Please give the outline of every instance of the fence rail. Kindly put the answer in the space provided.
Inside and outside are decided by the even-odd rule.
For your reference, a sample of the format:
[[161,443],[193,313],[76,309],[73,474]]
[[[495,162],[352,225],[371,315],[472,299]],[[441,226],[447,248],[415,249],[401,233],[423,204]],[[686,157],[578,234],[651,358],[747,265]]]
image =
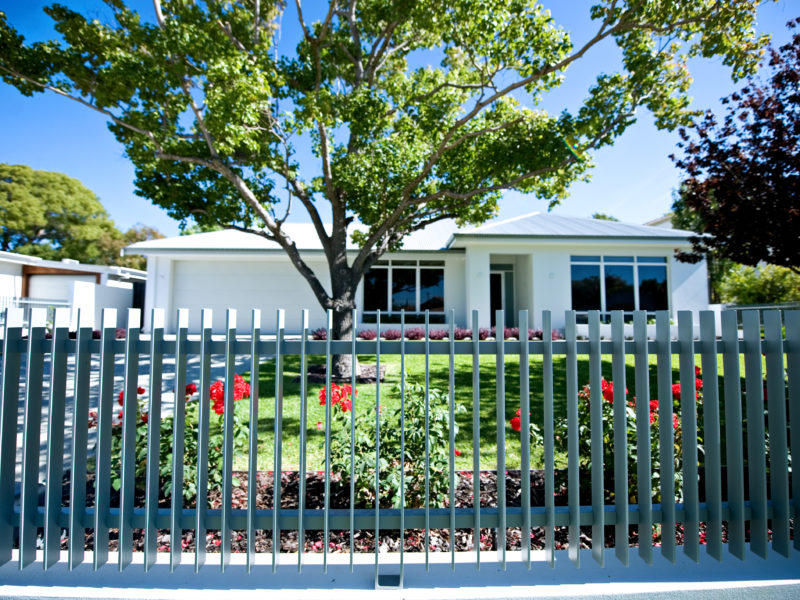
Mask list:
[[[531,528],[543,528],[546,562],[557,560],[556,527],[567,527],[566,557],[578,566],[582,538],[590,537],[593,556],[601,565],[610,526],[617,559],[628,565],[633,531],[638,539],[636,551],[647,564],[653,561],[653,526],[661,526],[661,554],[676,561],[676,527],[683,530],[683,553],[697,561],[701,548],[718,560],[727,552],[742,559],[747,544],[760,557],[800,550],[800,538],[792,533],[800,499],[800,477],[791,477],[791,455],[800,456],[800,311],[743,312],[741,333],[735,311],[721,313],[721,337],[717,338],[714,312],[699,313],[700,338],[695,339],[692,313],[678,313],[678,339],[671,339],[669,313],[656,313],[655,336],[648,338],[647,313],[633,313],[633,340],[625,339],[623,313],[611,314],[611,340],[601,340],[599,312],[588,313],[588,340],[577,340],[576,312],[567,312],[564,339],[552,340],[550,312],[543,313],[544,340],[479,340],[477,311],[472,314],[473,339],[455,340],[452,312],[447,340],[431,340],[426,319],[424,340],[405,340],[405,322],[398,340],[331,340],[332,314],[328,314],[327,339],[310,340],[307,310],[299,336],[288,336],[279,310],[276,335],[262,336],[260,311],[254,310],[245,336],[236,326],[236,311],[228,310],[225,339],[211,339],[211,310],[203,311],[201,332],[189,338],[187,310],[179,310],[175,336],[165,336],[163,311],[154,311],[150,336],[141,336],[139,310],[129,310],[125,339],[116,339],[117,314],[111,309],[104,311],[100,340],[85,326],[70,340],[65,310],[57,309],[53,331],[47,331],[44,311],[35,309],[24,328],[20,309],[7,309],[2,344],[2,397],[0,405],[0,565],[16,558],[21,569],[36,561],[38,543],[46,570],[61,560],[62,529],[68,531],[68,567],[74,568],[85,560],[85,530],[92,529],[94,568],[108,562],[110,530],[118,531],[118,568],[132,564],[135,529],[143,529],[145,570],[157,562],[159,529],[173,534],[168,557],[173,568],[190,557],[198,570],[208,561],[204,541],[208,531],[220,531],[219,561],[223,571],[231,563],[233,530],[245,530],[247,568],[257,563],[256,530],[271,530],[273,569],[279,564],[281,531],[298,531],[297,568],[303,568],[305,534],[322,530],[323,569],[327,566],[331,530],[349,530],[351,565],[356,530],[374,531],[376,583],[389,562],[379,550],[380,533],[393,530],[400,536],[397,583],[402,582],[405,533],[424,528],[426,565],[431,529],[472,530],[476,568],[481,562],[480,530],[494,528],[498,561],[520,560],[531,566]],[[424,356],[424,455],[402,459],[398,507],[358,506],[355,498],[356,430],[355,405],[351,410],[349,504],[345,510],[331,506],[333,399],[332,362],[337,355],[374,356],[378,375],[383,361],[400,358],[400,456],[407,457],[408,357]],[[256,485],[248,486],[246,510],[234,507],[235,358],[247,355],[252,365],[247,438],[240,460],[246,462],[250,483],[256,482],[259,441],[272,436],[273,473],[282,471],[285,363],[297,356],[304,374],[311,356],[325,356],[324,508],[306,507],[306,480],[300,476],[298,507],[281,508],[282,485],[272,486],[273,509],[257,508]],[[459,356],[472,357],[472,482],[480,480],[481,433],[493,428],[496,442],[497,505],[482,508],[480,487],[473,484],[471,507],[456,507],[455,373]],[[209,461],[211,355],[225,356],[219,510],[201,501],[193,508],[176,492],[159,505],[160,476],[180,491],[191,478],[198,498],[205,499],[212,485]],[[545,501],[533,503],[530,486],[521,483],[519,506],[507,506],[506,443],[520,441],[520,482],[530,482],[533,451],[541,444]],[[140,358],[149,359],[150,381],[146,428],[131,409],[115,424],[114,368],[118,360],[124,364],[123,397],[136,399]],[[431,435],[431,357],[448,359],[447,436],[439,440]],[[374,442],[370,447],[375,498],[381,498],[382,475],[398,457],[382,454],[381,386],[375,381]],[[162,444],[162,421],[167,415],[161,392],[164,356],[176,361],[169,465]],[[437,507],[430,494],[432,451],[447,449],[447,507]],[[420,507],[406,507],[406,459],[424,464],[424,501]],[[183,402],[187,360],[199,362],[196,437]],[[300,377],[299,472],[307,472],[309,383]],[[267,357],[274,363],[274,382],[268,398],[259,397],[259,366]],[[275,416],[271,433],[259,425],[259,403],[272,403]],[[495,378],[493,393],[481,377],[481,357],[493,357]],[[86,430],[91,408],[97,411],[96,446],[90,449]],[[181,553],[181,531],[194,530],[195,554]],[[95,502],[86,503],[86,471],[94,473]],[[520,553],[511,553],[506,534],[519,527]],[[62,501],[64,466],[70,464],[69,503]],[[698,403],[696,361],[705,377],[702,403]],[[557,477],[566,490],[564,506],[554,504]],[[565,404],[563,430],[554,415],[554,399]],[[565,449],[566,474],[555,469],[557,449]],[[531,428],[531,409],[543,413],[543,429]],[[506,393],[508,377],[519,377],[519,395]],[[579,365],[588,359],[588,390],[579,379]],[[494,407],[494,423],[481,419],[481,405]],[[197,464],[184,467],[188,447],[196,448]],[[532,389],[531,369],[541,369],[541,388]],[[144,466],[146,485],[137,491],[137,466]],[[119,505],[111,507],[112,481],[118,481]],[[519,312],[519,331],[528,332],[529,315]],[[74,369],[74,386],[66,386],[69,365]],[[554,385],[555,360],[564,385]],[[508,427],[516,405],[519,427]],[[114,451],[119,451],[119,471],[111,464]],[[451,563],[455,566],[455,544],[450,542]],[[680,402],[674,402],[676,382],[680,387]],[[495,322],[506,322],[500,310]]]

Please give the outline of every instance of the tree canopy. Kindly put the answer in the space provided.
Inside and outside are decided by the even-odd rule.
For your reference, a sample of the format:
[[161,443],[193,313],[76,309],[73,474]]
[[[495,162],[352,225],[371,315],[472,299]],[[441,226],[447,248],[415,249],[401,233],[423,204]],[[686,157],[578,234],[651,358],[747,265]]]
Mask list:
[[71,258],[87,264],[112,264],[143,268],[142,257],[120,257],[121,248],[133,242],[163,236],[152,228],[137,226],[124,233],[118,230],[96,195],[77,180],[60,173],[35,170],[27,166],[0,164],[0,249],[52,260]]
[[[153,15],[140,16],[119,0],[105,0],[115,16],[112,23],[91,20],[59,4],[46,9],[64,40],[29,44],[0,14],[0,76],[27,95],[48,89],[103,113],[135,166],[137,192],[165,208],[173,218],[205,225],[223,224],[273,240],[283,248],[324,307],[335,309],[335,333],[348,333],[356,289],[365,271],[385,252],[400,245],[405,235],[442,219],[478,224],[496,213],[503,190],[515,189],[555,203],[564,198],[571,182],[588,176],[593,151],[612,143],[634,121],[637,108],[649,109],[662,129],[690,123],[688,58],[717,56],[738,79],[753,72],[766,39],[753,33],[758,0],[694,0],[690,2],[599,0],[590,10],[595,29],[584,39],[573,39],[536,0],[333,0],[310,7],[323,10],[313,23],[300,0],[284,11],[283,2],[252,0],[242,2],[155,0]],[[551,114],[541,108],[542,99],[561,84],[568,68],[602,44],[617,44],[621,58],[619,67],[598,74],[578,109]],[[297,207],[314,225],[327,258],[331,287],[326,290],[282,225]],[[301,35],[293,52],[278,53],[275,41],[289,18]],[[317,165],[301,158],[302,139],[309,142]],[[359,249],[349,257],[344,247],[349,234]]]
[[[726,114],[721,123],[710,111],[689,130],[681,130],[683,154],[675,163],[688,174],[681,187],[679,208],[692,229],[704,234],[693,239],[693,250],[678,257],[694,262],[710,251],[720,258],[752,266],[764,262],[788,268],[800,274],[800,253],[797,248],[800,229],[800,34],[794,33],[791,42],[776,50],[771,48],[764,68],[769,72],[765,79],[751,78],[741,90],[724,99]],[[788,24],[793,28],[797,27],[799,20]]]

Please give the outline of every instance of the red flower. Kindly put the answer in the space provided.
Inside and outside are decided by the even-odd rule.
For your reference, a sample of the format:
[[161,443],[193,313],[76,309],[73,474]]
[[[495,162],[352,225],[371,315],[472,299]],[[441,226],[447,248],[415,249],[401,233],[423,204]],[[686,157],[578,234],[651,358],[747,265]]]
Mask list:
[[319,432],[319,430],[323,430],[324,427],[322,422],[320,421],[319,420],[316,424],[316,428]]
[[701,374],[701,369],[699,366],[695,366],[695,373],[696,377],[699,377]]
[[680,423],[678,416],[679,415],[673,414],[673,428],[676,429],[677,429]]
[[653,424],[655,422],[657,415],[657,413],[653,411],[652,410],[649,414],[649,420],[650,424]]
[[601,389],[603,398],[610,403],[613,403],[613,382],[607,382],[603,377],[601,380]]
[[454,451],[455,456],[459,456],[461,455],[461,451],[456,448]]
[[145,394],[146,390],[142,387],[141,386],[137,387],[137,394],[141,395],[144,394]]
[[516,416],[511,418],[509,424],[510,422],[511,427],[516,431],[520,431],[521,429],[521,421],[520,416]]
[[680,400],[681,394],[681,390],[680,383],[677,383],[672,385],[672,393],[674,398]]
[[224,402],[224,384],[220,379],[210,386],[210,398],[215,402]]
[[649,406],[651,411],[655,411],[658,410],[659,406],[658,405],[658,400],[652,400],[649,402]]
[[143,413],[141,417],[141,421],[144,423],[147,423],[148,421],[148,413]]
[[702,390],[703,386],[703,382],[702,379],[698,378],[696,378],[695,385],[697,391],[698,391]]
[[191,384],[187,384],[185,388],[185,394],[186,396],[190,396],[196,393],[197,393],[197,388],[196,384],[192,383]]
[[[356,391],[349,385],[340,386],[335,383],[331,383],[331,401],[333,406],[338,405],[343,412],[346,412],[352,410],[352,396],[356,394]],[[318,397],[320,401],[320,405],[325,405],[327,400],[327,392],[325,386],[319,392]]]
[[118,402],[121,406],[123,405],[124,391],[120,391],[118,398]]

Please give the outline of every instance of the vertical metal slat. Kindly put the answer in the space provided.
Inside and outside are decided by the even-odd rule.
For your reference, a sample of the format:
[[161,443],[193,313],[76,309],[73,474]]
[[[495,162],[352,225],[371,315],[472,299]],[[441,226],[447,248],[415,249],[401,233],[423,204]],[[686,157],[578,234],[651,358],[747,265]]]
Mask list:
[[456,534],[455,489],[456,485],[455,474],[455,361],[454,329],[455,325],[455,311],[451,308],[449,318],[449,329],[448,333],[449,351],[449,445],[449,476],[450,540],[451,570],[455,571],[455,546]]
[[565,335],[567,350],[566,359],[566,390],[568,441],[568,498],[569,512],[568,551],[569,557],[576,567],[580,567],[580,460],[578,402],[578,381],[576,315],[575,311],[567,311],[565,315]]
[[480,498],[480,423],[481,419],[480,410],[480,356],[479,331],[479,314],[477,310],[473,310],[471,319],[472,325],[472,387],[473,399],[472,404],[473,420],[472,424],[473,480],[473,499],[474,527],[473,540],[475,551],[475,562],[476,570],[480,570],[481,505]]
[[[0,565],[10,561],[12,556],[15,471],[16,461],[17,426],[19,402],[21,355],[18,349],[22,336],[23,313],[21,309],[7,308],[5,318],[2,359],[3,363],[2,398],[0,416]],[[59,474],[59,486],[62,481]],[[51,444],[53,439],[48,438]]]
[[521,496],[522,518],[521,542],[522,546],[522,558],[527,568],[531,569],[531,553],[530,474],[530,425],[529,421],[530,405],[530,367],[528,334],[529,324],[529,315],[527,310],[520,310],[519,315],[520,369],[521,438]]
[[617,558],[623,565],[627,566],[629,562],[629,547],[628,536],[629,524],[628,501],[627,435],[627,407],[625,367],[624,338],[623,316],[622,311],[614,311],[611,315],[613,402],[614,475],[614,500],[616,521],[615,526],[615,554]]
[[158,542],[156,523],[160,485],[160,448],[162,372],[163,360],[163,343],[165,319],[163,309],[153,309],[151,316],[149,399],[147,430],[147,454],[146,477],[144,567],[146,572],[156,563]]
[[545,513],[546,517],[545,534],[545,559],[552,569],[555,565],[555,515],[554,498],[555,494],[554,475],[554,419],[553,396],[553,365],[552,326],[551,311],[543,311],[543,363],[544,429],[545,492]]
[[678,321],[680,352],[679,364],[680,382],[680,405],[682,432],[683,492],[685,517],[683,521],[684,531],[684,553],[696,563],[699,559],[699,502],[698,455],[697,442],[699,433],[697,429],[697,407],[695,383],[695,366],[693,344],[693,320],[691,311],[678,311]]
[[283,347],[285,323],[285,313],[283,309],[279,309],[277,315],[275,357],[275,387],[274,450],[273,498],[272,549],[272,567],[273,573],[277,572],[280,550],[280,519],[282,470],[283,398]]
[[232,500],[233,436],[235,380],[235,353],[237,318],[237,313],[235,309],[227,308],[226,317],[225,356],[224,406],[223,421],[223,455],[222,478],[222,502],[220,536],[220,568],[223,573],[230,563],[232,544],[231,536]]
[[[349,530],[349,543],[350,553],[349,560],[351,574],[354,570],[354,547],[355,541],[354,537],[355,525],[355,429],[356,405],[356,391],[357,375],[356,334],[357,312],[354,308],[351,313],[352,326],[351,343],[351,398],[350,431],[350,499]],[[380,375],[378,372],[376,376],[379,386]]]
[[743,432],[738,329],[737,311],[722,311],[721,318],[723,345],[724,390],[724,410],[725,414],[727,493],[729,510],[728,527],[728,547],[731,554],[743,560],[745,556],[745,528]]
[[[787,365],[790,436],[792,457],[797,461],[800,456],[800,310],[785,311],[786,365]],[[791,494],[795,520],[800,513],[800,476],[793,476]],[[793,538],[795,550],[800,550],[800,536],[796,532]]]
[[212,309],[203,309],[201,315],[200,366],[199,402],[198,415],[197,466],[195,544],[195,569],[196,573],[205,564],[206,554],[206,545],[208,498],[208,457],[210,414],[210,396],[211,374],[210,370],[213,316]]
[[592,510],[593,514],[592,535],[592,556],[600,566],[604,566],[604,541],[605,537],[604,500],[603,430],[601,385],[602,373],[601,367],[600,330],[599,311],[589,311],[588,315],[590,387],[590,418]]
[[747,458],[751,512],[750,527],[750,548],[753,553],[766,559],[768,551],[768,532],[765,433],[760,319],[758,310],[749,310],[742,313],[743,334],[745,343],[745,375],[747,434]]
[[86,485],[88,433],[87,428],[89,405],[89,379],[91,368],[91,351],[92,329],[87,325],[89,316],[85,310],[78,310],[78,330],[76,343],[75,376],[72,433],[72,445],[70,475],[70,494],[68,560],[70,571],[83,562],[85,542],[84,514],[86,513]]
[[638,481],[637,498],[639,513],[638,533],[639,555],[647,564],[652,564],[652,503],[651,442],[649,373],[647,339],[646,311],[636,311],[634,315],[635,378],[637,446],[637,477]]
[[175,377],[171,477],[170,530],[170,569],[171,573],[181,563],[182,553],[182,529],[181,520],[183,508],[184,465],[185,443],[186,375],[187,357],[186,346],[188,335],[189,314],[187,309],[177,309],[177,329],[175,345]]
[[19,564],[20,570],[35,561],[36,553],[36,538],[37,528],[36,521],[38,510],[38,495],[42,410],[42,385],[44,362],[42,347],[45,336],[46,308],[34,308],[31,312],[28,329],[26,387],[25,385],[22,471],[19,532]]
[[302,572],[305,550],[305,523],[304,518],[305,514],[306,486],[307,467],[306,456],[307,447],[308,393],[307,387],[308,383],[307,349],[309,320],[309,309],[303,309],[301,315],[301,326],[302,332],[300,352],[300,455],[299,473],[300,471],[298,510],[298,573]]
[[[108,556],[109,528],[108,526],[111,483],[110,476],[111,450],[111,433],[114,404],[114,393],[115,348],[117,317],[117,309],[105,308],[102,314],[102,322],[100,364],[100,386],[98,402],[95,495],[94,534],[94,570],[98,569],[107,562]],[[55,355],[51,363],[55,366]]]
[[[249,423],[248,469],[247,536],[247,571],[251,572],[255,564],[255,525],[256,505],[258,494],[258,426],[259,404],[259,384],[261,321],[261,310],[253,308],[252,313],[251,347],[250,351],[251,361]],[[298,553],[302,554],[302,537],[299,537]]]
[[429,329],[429,312],[427,309],[425,312],[425,463],[424,467],[425,483],[425,529],[424,534],[425,556],[425,567],[427,572],[429,568],[430,526],[430,399],[429,395],[430,391],[430,362]]
[[[331,463],[331,439],[330,435],[332,425],[331,414],[332,400],[331,379],[332,365],[331,344],[333,321],[333,311],[328,308],[327,315],[326,340],[326,379],[325,428],[325,458],[323,524],[323,572],[327,573],[330,515],[330,485]],[[378,311],[378,322],[380,317]]]
[[497,501],[498,509],[497,548],[501,571],[506,569],[506,513],[505,446],[505,357],[504,330],[505,316],[503,310],[498,310],[495,317],[496,329],[496,430],[497,456]]
[[764,335],[765,339],[769,436],[770,495],[773,504],[772,531],[772,548],[780,554],[788,558],[790,545],[790,512],[788,475],[789,471],[786,414],[786,394],[784,369],[781,316],[778,310],[764,311]]
[[[65,433],[64,429],[66,397],[67,355],[66,344],[68,340],[69,308],[57,308],[55,313],[52,343],[48,426],[47,463],[45,509],[44,569],[48,569],[57,563],[60,557],[61,533],[60,517],[62,504],[62,492]],[[105,421],[110,428],[111,408],[108,408]],[[98,417],[102,420],[104,416],[102,409]],[[7,328],[5,340],[8,340],[9,331]],[[7,319],[11,317],[10,312]]]
[[717,351],[715,317],[712,311],[701,311],[700,316],[702,355],[702,370],[705,375],[703,390],[703,407],[705,462],[706,504],[709,516],[706,522],[707,550],[708,554],[719,561],[722,557],[722,526],[721,451]]
[[659,413],[659,449],[662,523],[661,530],[662,556],[674,564],[676,560],[675,526],[674,438],[672,381],[670,317],[668,311],[657,311],[656,316],[657,385]]

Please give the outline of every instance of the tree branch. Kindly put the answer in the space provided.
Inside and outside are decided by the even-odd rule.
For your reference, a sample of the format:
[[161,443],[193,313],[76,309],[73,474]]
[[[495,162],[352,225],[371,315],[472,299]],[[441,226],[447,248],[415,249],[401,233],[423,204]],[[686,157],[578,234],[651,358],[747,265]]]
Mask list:
[[190,80],[186,77],[184,77],[181,86],[184,92],[187,97],[198,124],[198,126],[202,133],[212,158],[218,159],[219,157],[214,144],[213,139],[205,123],[201,110],[197,105],[191,93],[190,84]]

